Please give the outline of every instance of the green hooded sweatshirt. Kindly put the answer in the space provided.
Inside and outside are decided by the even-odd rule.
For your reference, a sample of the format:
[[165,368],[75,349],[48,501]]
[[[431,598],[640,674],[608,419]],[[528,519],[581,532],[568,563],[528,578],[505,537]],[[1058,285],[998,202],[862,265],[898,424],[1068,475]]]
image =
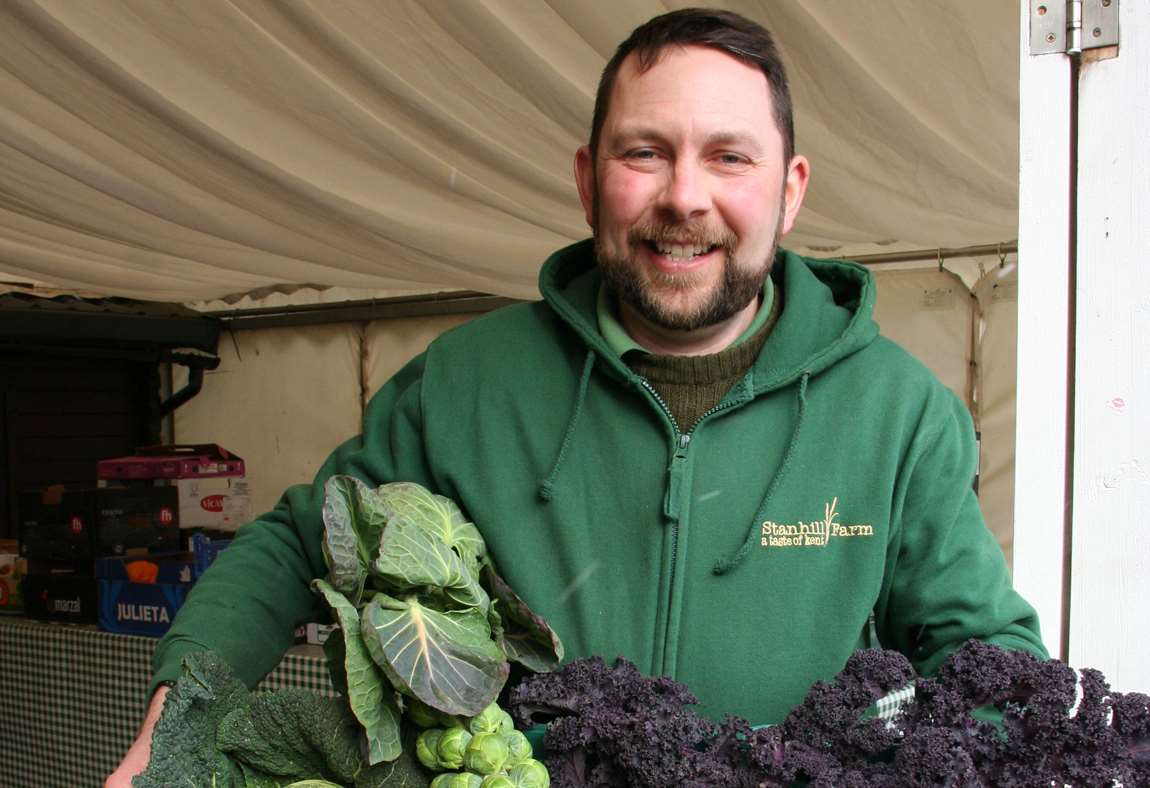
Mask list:
[[907,654],[920,672],[930,672],[956,647],[971,636],[1044,656],[1034,610],[1012,590],[1004,557],[982,520],[971,485],[977,456],[970,419],[964,405],[914,358],[879,334],[872,317],[874,279],[858,264],[812,260],[781,251],[771,275],[783,294],[783,312],[755,364],[722,401],[684,435],[650,386],[625,365],[597,332],[596,299],[600,280],[589,241],[553,254],[540,275],[544,302],[517,305],[488,314],[443,334],[378,392],[366,411],[363,432],[329,457],[312,485],[291,487],[274,510],[244,528],[197,585],[154,655],[155,681],[174,678],[183,653],[205,647],[222,653],[250,685],[276,665],[298,623],[326,615],[307,582],[326,573],[321,552],[323,482],[333,473],[352,474],[371,484],[413,480],[457,501],[481,531],[502,574],[563,639],[568,657],[625,655],[647,673],[686,681],[709,717],[731,712],[757,723],[779,722],[816,680],[832,678],[856,647],[880,644]]

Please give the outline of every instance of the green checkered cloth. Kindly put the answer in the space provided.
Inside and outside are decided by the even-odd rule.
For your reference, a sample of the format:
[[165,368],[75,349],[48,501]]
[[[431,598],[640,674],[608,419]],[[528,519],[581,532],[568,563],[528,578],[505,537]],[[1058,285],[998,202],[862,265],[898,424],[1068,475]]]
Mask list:
[[[102,785],[105,777],[115,768],[135,736],[147,702],[146,691],[151,672],[150,661],[156,639],[106,633],[87,626],[66,625],[0,618],[0,783],[6,788],[76,788]],[[257,688],[262,691],[299,686],[326,695],[334,695],[324,660],[316,647],[294,648]]]

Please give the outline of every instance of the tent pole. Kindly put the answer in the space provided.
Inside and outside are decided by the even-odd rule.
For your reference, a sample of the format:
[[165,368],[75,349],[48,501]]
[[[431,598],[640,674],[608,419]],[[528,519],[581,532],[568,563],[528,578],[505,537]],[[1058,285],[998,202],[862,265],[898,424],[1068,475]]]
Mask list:
[[838,255],[822,259],[848,259],[866,265],[901,262],[929,261],[1011,254],[1017,252],[1017,240],[998,244],[988,244],[951,248],[938,248],[853,256],[846,258]]

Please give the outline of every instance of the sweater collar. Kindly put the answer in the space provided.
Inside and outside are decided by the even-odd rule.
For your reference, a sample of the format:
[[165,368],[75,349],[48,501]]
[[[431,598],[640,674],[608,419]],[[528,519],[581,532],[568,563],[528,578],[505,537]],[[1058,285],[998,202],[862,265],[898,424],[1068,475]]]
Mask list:
[[[633,339],[626,331],[617,315],[617,304],[613,302],[607,292],[605,285],[600,284],[596,302],[596,318],[599,332],[613,352],[621,358],[631,351],[649,354],[650,352]],[[756,335],[769,318],[773,305],[775,288],[772,280],[768,275],[764,282],[760,304],[752,322],[736,339],[728,348],[734,348]]]

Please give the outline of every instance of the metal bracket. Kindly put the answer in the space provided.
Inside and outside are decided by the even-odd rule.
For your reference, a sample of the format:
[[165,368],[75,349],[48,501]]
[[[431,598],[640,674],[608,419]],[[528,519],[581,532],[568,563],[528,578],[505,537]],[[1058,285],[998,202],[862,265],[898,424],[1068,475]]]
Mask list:
[[1030,0],[1030,54],[1035,55],[1061,53],[1075,56],[1085,50],[1117,45],[1119,41],[1119,0]]

